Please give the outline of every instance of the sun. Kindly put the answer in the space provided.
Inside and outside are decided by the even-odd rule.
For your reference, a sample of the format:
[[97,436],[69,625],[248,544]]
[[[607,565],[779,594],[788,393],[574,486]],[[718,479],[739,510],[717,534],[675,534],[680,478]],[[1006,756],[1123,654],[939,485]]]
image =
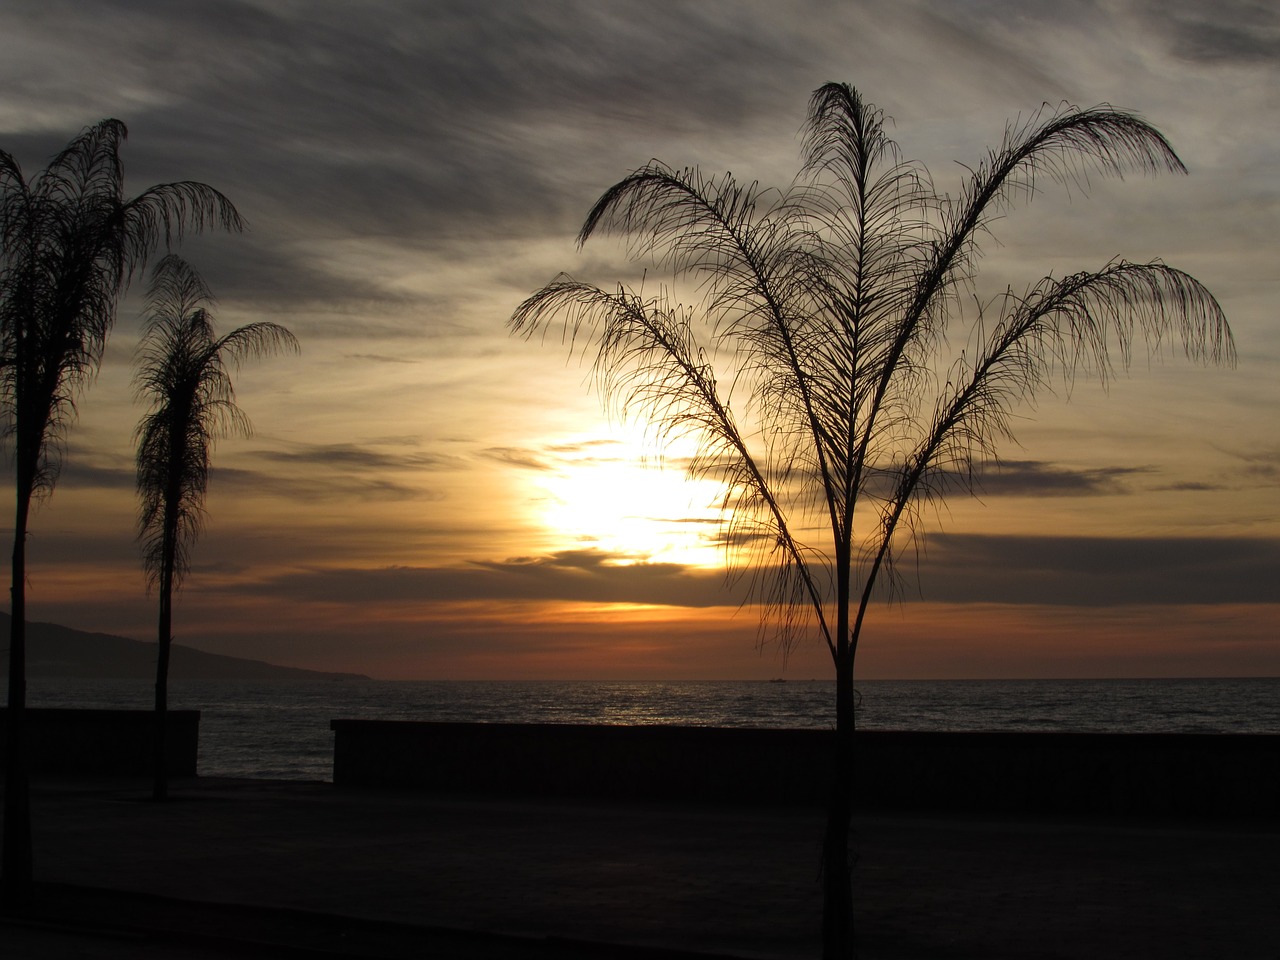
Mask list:
[[611,555],[613,564],[664,562],[700,567],[723,566],[725,553],[719,542],[719,504],[724,498],[723,484],[709,479],[690,479],[684,470],[692,451],[669,447],[659,451],[639,432],[620,429],[606,438],[571,438],[549,447],[551,468],[536,480],[535,503],[538,523],[566,548],[580,548],[585,545]]

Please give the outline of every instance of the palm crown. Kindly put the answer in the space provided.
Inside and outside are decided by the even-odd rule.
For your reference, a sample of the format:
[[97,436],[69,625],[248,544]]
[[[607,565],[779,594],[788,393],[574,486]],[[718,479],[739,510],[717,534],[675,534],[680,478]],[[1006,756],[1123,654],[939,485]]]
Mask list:
[[[1233,348],[1226,322],[1213,296],[1193,278],[1162,263],[1111,262],[1093,271],[1042,280],[1020,293],[1009,290],[966,311],[983,233],[1008,204],[1039,189],[1041,178],[1072,184],[1093,173],[1182,171],[1182,164],[1161,134],[1133,115],[1107,107],[1065,110],[1010,129],[954,199],[936,195],[922,166],[902,162],[883,128],[883,115],[845,84],[827,84],[811,99],[801,173],[791,190],[774,191],[652,162],[606,191],[590,212],[578,237],[582,243],[602,230],[626,235],[633,253],[697,283],[697,307],[624,288],[609,291],[561,275],[522,304],[511,322],[529,333],[558,321],[595,346],[595,368],[604,392],[665,436],[692,432],[703,452],[693,468],[724,480],[727,542],[757,544],[754,567],[778,575],[758,578],[770,622],[785,645],[815,623],[833,653],[857,630],[878,577],[892,571],[899,530],[912,527],[918,505],[956,485],[971,488],[976,472],[1011,432],[1010,413],[1055,375],[1110,374],[1114,357],[1126,363],[1135,340],[1178,335],[1188,356],[1203,360],[1229,360]],[[810,536],[815,518],[828,535]]]
[[179,585],[186,571],[189,548],[201,531],[213,442],[234,432],[250,433],[250,422],[237,405],[229,369],[248,359],[296,347],[296,341],[286,328],[268,321],[248,324],[217,338],[208,309],[214,298],[200,277],[183,259],[171,254],[157,264],[148,295],[148,315],[136,358],[135,394],[150,407],[137,428],[137,482],[140,498],[139,528],[149,583]]
[[187,229],[199,230],[215,225],[238,231],[244,224],[232,204],[222,194],[201,182],[183,181],[156,185],[131,198],[125,197],[119,149],[128,132],[122,122],[108,119],[84,131],[53,158],[44,170],[28,182],[14,157],[0,150],[0,226],[3,230],[3,271],[0,277],[0,330],[3,334],[3,385],[7,428],[15,434],[20,487],[46,493],[56,483],[58,444],[74,416],[76,397],[96,371],[114,319],[118,296],[157,245],[179,239]]

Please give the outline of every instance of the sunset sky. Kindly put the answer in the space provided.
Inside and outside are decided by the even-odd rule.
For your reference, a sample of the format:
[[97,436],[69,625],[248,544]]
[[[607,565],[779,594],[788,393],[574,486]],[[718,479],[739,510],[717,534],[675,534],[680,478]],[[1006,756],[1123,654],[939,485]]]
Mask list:
[[[1271,2],[965,0],[592,2],[375,2],[8,0],[0,7],[0,141],[31,176],[83,127],[109,115],[129,125],[123,156],[129,193],[164,180],[202,179],[228,194],[251,225],[247,234],[191,239],[180,248],[216,292],[219,330],[259,319],[287,324],[303,351],[244,367],[236,387],[256,434],[218,445],[203,536],[175,614],[176,641],[219,653],[384,678],[810,678],[832,674],[825,648],[816,638],[789,656],[757,643],[756,616],[709,541],[708,490],[644,463],[640,429],[613,424],[562,345],[510,338],[505,323],[522,299],[562,270],[606,286],[632,274],[621,245],[604,238],[578,250],[573,236],[600,192],[651,158],[785,187],[798,167],[800,127],[811,90],[830,80],[850,82],[894,119],[889,134],[951,194],[1007,125],[1048,105],[1109,103],[1139,112],[1169,137],[1191,175],[1092,181],[1086,191],[1051,188],[998,223],[981,262],[986,293],[1125,259],[1163,259],[1201,279],[1222,302],[1237,340],[1235,370],[1142,358],[1106,392],[1086,382],[1029,410],[979,500],[959,498],[930,526],[917,580],[902,603],[873,609],[860,655],[859,675],[886,678],[1280,675],[1280,15]],[[31,521],[29,618],[151,640],[156,600],[145,593],[136,538],[130,364],[139,331],[140,284],[122,304],[102,374],[82,399],[57,489]]]

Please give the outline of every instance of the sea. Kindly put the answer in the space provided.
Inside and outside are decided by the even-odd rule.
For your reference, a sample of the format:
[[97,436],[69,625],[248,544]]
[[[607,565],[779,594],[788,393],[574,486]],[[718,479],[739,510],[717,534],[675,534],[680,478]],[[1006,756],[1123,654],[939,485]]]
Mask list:
[[[380,681],[344,678],[282,681],[170,681],[170,707],[201,711],[198,768],[200,776],[324,781],[332,779],[333,741],[330,719],[681,725],[762,728],[831,728],[834,723],[834,684],[830,681],[503,681]],[[861,729],[935,731],[1053,731],[1139,733],[1280,734],[1280,678],[1190,679],[867,681],[858,684],[857,722]],[[28,703],[34,707],[150,709],[153,693],[150,683],[138,680],[31,679],[28,684]]]

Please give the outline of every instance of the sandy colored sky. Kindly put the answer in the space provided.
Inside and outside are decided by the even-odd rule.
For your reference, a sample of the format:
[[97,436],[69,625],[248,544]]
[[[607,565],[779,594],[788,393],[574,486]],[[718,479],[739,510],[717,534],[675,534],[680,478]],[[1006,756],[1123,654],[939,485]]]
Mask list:
[[[958,499],[927,525],[926,549],[902,603],[873,610],[860,656],[862,676],[899,678],[1280,675],[1280,176],[1280,15],[1266,2],[772,2],[209,2],[9,0],[0,9],[0,144],[32,174],[82,127],[110,115],[129,124],[124,160],[130,193],[162,180],[201,179],[228,193],[252,227],[244,236],[195,238],[181,247],[216,293],[220,329],[263,318],[288,325],[303,353],[245,367],[236,384],[256,434],[219,444],[208,502],[209,518],[175,615],[178,641],[215,652],[389,678],[724,678],[829,676],[825,646],[803,643],[786,659],[757,639],[755,614],[711,547],[705,490],[640,462],[639,431],[612,424],[559,344],[510,339],[504,325],[519,301],[562,269],[604,285],[631,274],[623,248],[607,240],[576,249],[576,227],[601,191],[651,158],[785,187],[796,171],[806,99],[825,80],[849,81],[894,119],[890,134],[952,194],[1006,127],[1046,105],[1109,103],[1139,112],[1169,137],[1191,175],[1090,182],[1086,191],[1051,188],[998,223],[981,264],[985,292],[1126,259],[1161,258],[1203,280],[1224,306],[1236,337],[1239,365],[1230,371],[1143,358],[1106,392],[1088,383],[1029,408],[979,500]],[[149,639],[154,626],[136,547],[131,433],[140,415],[128,383],[141,303],[136,290],[124,301],[101,375],[82,399],[57,490],[32,519],[29,574],[30,618]]]

